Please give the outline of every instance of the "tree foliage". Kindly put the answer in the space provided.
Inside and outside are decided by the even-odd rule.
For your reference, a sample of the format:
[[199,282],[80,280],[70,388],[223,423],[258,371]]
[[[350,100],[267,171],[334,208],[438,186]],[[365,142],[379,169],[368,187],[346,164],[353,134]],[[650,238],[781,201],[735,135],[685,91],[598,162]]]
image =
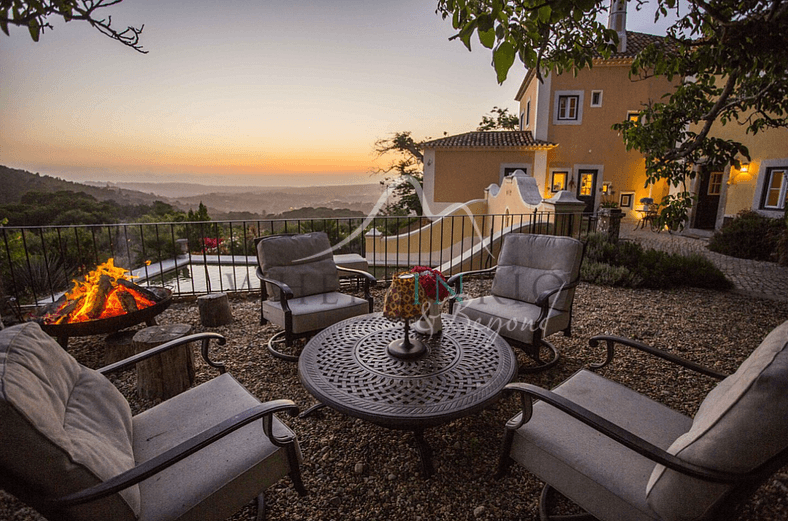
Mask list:
[[496,106],[490,111],[490,114],[483,116],[482,120],[479,125],[476,131],[487,131],[502,130],[509,131],[518,130],[519,126],[519,119],[517,115],[508,113],[508,109],[502,109]]
[[[654,75],[680,80],[677,88],[662,100],[652,100],[643,108],[639,122],[625,121],[613,127],[621,132],[627,148],[639,150],[646,158],[647,185],[664,178],[673,187],[685,186],[679,195],[663,202],[672,220],[686,218],[686,210],[692,203],[685,181],[696,176],[694,165],[739,165],[739,157],[749,158],[748,149],[739,142],[714,137],[713,126],[737,122],[747,133],[756,134],[766,128],[788,127],[788,52],[788,3],[784,0],[690,0],[680,5],[679,0],[656,0],[655,21],[670,16],[677,19],[669,28],[663,44],[652,43],[639,53],[631,67],[631,77],[643,78]],[[597,20],[608,8],[608,0],[570,0],[550,3],[525,0],[439,0],[437,11],[459,31],[453,38],[460,39],[470,49],[474,32],[484,47],[492,50],[494,66],[499,82],[503,82],[517,57],[528,69],[534,69],[539,79],[550,70],[558,74],[590,67],[594,58],[608,58],[616,49],[618,35]],[[644,0],[631,0],[637,9],[643,8]]]
[[384,174],[385,178],[381,183],[389,186],[392,190],[393,202],[387,204],[380,214],[395,216],[405,216],[413,214],[420,216],[423,212],[421,201],[413,183],[423,186],[423,146],[426,140],[416,141],[412,136],[410,131],[403,131],[385,139],[380,139],[375,142],[375,151],[378,157],[386,155],[393,156],[392,162],[386,167],[375,170],[375,174]]
[[27,28],[32,39],[37,42],[42,34],[48,29],[54,29],[48,20],[52,17],[61,17],[65,22],[76,21],[84,21],[106,36],[136,50],[141,53],[146,53],[139,41],[144,25],[137,28],[130,26],[123,30],[119,31],[112,27],[112,17],[101,18],[100,9],[118,4],[123,0],[0,0],[0,29],[9,36],[9,25]]
[[19,203],[0,204],[0,214],[6,218],[9,226],[81,225],[88,224],[108,224],[120,222],[144,221],[148,222],[181,221],[185,219],[185,213],[164,202],[156,201],[150,205],[122,205],[114,201],[99,201],[93,196],[85,193],[66,190],[47,192],[32,190],[22,196]]

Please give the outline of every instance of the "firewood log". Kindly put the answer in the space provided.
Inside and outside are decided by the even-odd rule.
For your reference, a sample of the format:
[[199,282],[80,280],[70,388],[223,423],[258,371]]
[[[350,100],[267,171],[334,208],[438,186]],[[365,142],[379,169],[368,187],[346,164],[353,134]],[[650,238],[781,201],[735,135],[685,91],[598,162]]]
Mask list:
[[95,299],[86,314],[89,320],[95,319],[99,317],[104,310],[107,298],[113,287],[112,278],[108,275],[104,274],[99,277],[98,287]]
[[68,322],[69,317],[73,311],[81,307],[84,296],[84,294],[78,298],[73,300],[69,300],[64,303],[58,310],[53,313],[53,317],[51,319],[52,322],[58,324],[65,322]]
[[138,285],[131,281],[123,279],[117,279],[117,284],[129,289],[139,292],[144,297],[156,303],[162,299],[156,294],[148,289]]
[[133,295],[127,291],[124,287],[119,287],[116,293],[117,296],[125,313],[129,313],[133,312],[138,311],[138,306],[136,301]]

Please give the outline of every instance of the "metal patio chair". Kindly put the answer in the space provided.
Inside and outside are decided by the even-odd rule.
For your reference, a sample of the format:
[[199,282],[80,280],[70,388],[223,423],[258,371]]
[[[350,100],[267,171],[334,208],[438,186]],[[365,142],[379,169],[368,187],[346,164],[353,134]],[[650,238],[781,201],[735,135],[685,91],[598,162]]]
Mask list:
[[[278,412],[297,413],[298,409],[289,399],[262,403],[207,355],[211,338],[224,345],[224,338],[215,333],[201,333],[172,341],[96,371],[79,364],[33,321],[0,330],[0,486],[52,520],[224,520],[254,499],[258,499],[258,519],[264,518],[263,490],[289,475],[298,493],[305,494],[299,468],[300,453],[295,435],[273,414]],[[193,341],[201,341],[203,359],[222,374],[134,416],[125,398],[105,376],[174,347]]]
[[[522,349],[536,362],[536,366],[521,366],[520,372],[533,372],[547,369],[555,365],[560,357],[558,350],[544,338],[560,331],[568,337],[571,333],[572,310],[575,290],[580,278],[580,269],[584,255],[584,243],[571,237],[515,233],[506,235],[498,258],[497,266],[487,269],[464,272],[451,277],[446,283],[454,286],[458,294],[463,280],[469,276],[483,274],[494,274],[491,295],[460,301],[455,297],[450,298],[449,313],[460,313],[497,331],[513,345]],[[543,362],[541,355],[542,347],[548,351],[549,359]]]
[[611,521],[732,519],[736,509],[771,475],[788,463],[788,321],[772,331],[730,377],[633,340],[601,335],[591,339],[592,348],[603,342],[607,344],[607,360],[589,367],[600,368],[611,362],[616,344],[638,349],[702,374],[722,380],[704,399],[693,419],[588,370],[581,370],[551,391],[521,382],[506,386],[522,397],[522,411],[507,422],[499,470],[500,477],[514,460],[546,483],[540,501],[540,519],[548,520],[548,489],[554,488],[599,521]]
[[[295,339],[310,336],[339,321],[359,315],[371,313],[373,309],[373,299],[370,293],[370,286],[376,283],[375,277],[364,271],[336,266],[328,237],[323,231],[303,234],[291,234],[273,235],[255,239],[258,258],[257,276],[261,281],[261,326],[269,321],[284,329],[271,337],[267,349],[277,358],[294,362],[298,360],[298,355],[283,350],[282,345],[291,348]],[[340,292],[339,271],[362,278],[364,285],[364,299]]]

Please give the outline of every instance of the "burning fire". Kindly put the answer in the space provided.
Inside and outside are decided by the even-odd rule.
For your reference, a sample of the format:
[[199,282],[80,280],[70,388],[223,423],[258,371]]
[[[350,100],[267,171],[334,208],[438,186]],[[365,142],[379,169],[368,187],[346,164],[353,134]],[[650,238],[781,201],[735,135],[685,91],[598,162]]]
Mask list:
[[84,277],[83,281],[74,280],[74,286],[65,296],[65,301],[54,312],[46,314],[43,321],[48,324],[74,323],[107,318],[121,315],[149,307],[156,303],[155,295],[131,282],[131,276],[127,275],[127,269],[114,266],[114,259],[110,258],[107,262],[98,266]]

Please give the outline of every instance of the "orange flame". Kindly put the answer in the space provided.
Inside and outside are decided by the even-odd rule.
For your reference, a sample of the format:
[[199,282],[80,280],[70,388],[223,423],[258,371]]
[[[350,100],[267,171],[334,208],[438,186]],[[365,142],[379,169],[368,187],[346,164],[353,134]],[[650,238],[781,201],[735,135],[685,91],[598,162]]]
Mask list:
[[[121,294],[130,294],[136,303],[137,309],[141,309],[152,306],[155,302],[147,298],[141,293],[133,289],[116,284],[118,279],[131,281],[133,277],[127,274],[127,269],[114,266],[114,259],[110,258],[106,263],[100,265],[86,275],[82,281],[73,280],[74,286],[66,295],[66,301],[53,313],[44,318],[46,323],[72,323],[118,316],[126,313],[120,298]],[[111,282],[111,289],[106,294],[104,305],[99,314],[92,317],[88,314],[94,307],[98,299],[104,297],[100,294],[100,287],[99,282],[103,274],[108,276]],[[60,313],[75,301],[80,301],[77,307],[65,316]]]

